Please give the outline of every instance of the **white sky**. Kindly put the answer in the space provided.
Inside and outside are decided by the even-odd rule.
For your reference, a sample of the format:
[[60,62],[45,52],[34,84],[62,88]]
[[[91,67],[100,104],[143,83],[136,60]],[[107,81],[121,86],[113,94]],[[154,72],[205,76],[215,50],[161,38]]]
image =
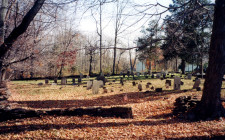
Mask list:
[[[128,17],[125,23],[127,25],[123,26],[122,30],[124,30],[119,36],[119,41],[120,39],[123,43],[123,44],[127,45],[129,39],[130,46],[134,45],[136,44],[132,44],[136,39],[142,35],[140,32],[143,26],[147,27],[147,25],[151,19],[157,19],[155,18],[150,18],[151,16],[150,15],[146,15],[141,21],[136,24],[135,24],[137,20],[141,18],[140,14],[138,17],[138,15],[136,16],[132,16]],[[86,35],[90,35],[96,34],[96,24],[94,19],[92,16],[90,11],[89,11],[84,14],[82,13],[85,13],[81,10],[82,11],[77,11],[77,16],[81,16],[78,18],[76,18],[77,24],[75,25],[78,25],[78,30],[82,33]],[[112,18],[112,15],[116,8],[111,4],[108,4],[103,6],[103,23],[102,23],[104,28],[103,31],[103,41],[104,39],[105,38],[112,38],[114,37],[114,33],[115,19]],[[150,2],[153,4],[157,2],[165,6],[170,6],[168,5],[172,3],[172,0],[132,0],[136,3],[141,4],[151,3]],[[136,13],[137,11],[130,7],[128,7],[125,11],[125,13]],[[93,10],[93,14],[94,14],[97,20],[99,20],[99,16],[97,12],[99,12]],[[152,8],[147,11],[148,13],[152,13],[156,12],[156,8]],[[158,8],[158,12],[159,12],[166,9]],[[128,25],[133,25],[133,26],[127,29],[126,29]],[[142,11],[144,9],[139,8],[135,9],[138,10]],[[167,13],[162,16],[165,17]]]

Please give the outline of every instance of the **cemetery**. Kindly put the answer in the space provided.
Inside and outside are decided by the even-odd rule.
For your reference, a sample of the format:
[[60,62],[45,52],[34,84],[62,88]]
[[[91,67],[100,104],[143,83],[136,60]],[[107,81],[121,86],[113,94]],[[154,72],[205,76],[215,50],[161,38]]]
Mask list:
[[0,140],[34,139],[41,140],[57,139],[93,140],[144,140],[151,139],[180,140],[187,139],[225,140],[225,27],[225,0],[93,0],[0,0]]
[[[77,79],[67,78],[58,79],[56,85],[55,83],[56,79],[48,80],[13,81],[7,84],[12,96],[8,97],[8,102],[11,104],[7,107],[12,109],[12,111],[1,111],[0,114],[9,117],[1,118],[1,121],[5,122],[7,120],[13,123],[16,120],[23,120],[30,133],[34,130],[40,130],[44,128],[52,127],[58,131],[67,127],[78,132],[78,128],[81,126],[83,131],[92,130],[98,133],[104,133],[106,131],[122,131],[117,133],[125,133],[129,136],[126,131],[130,131],[130,129],[137,129],[134,127],[145,126],[146,128],[142,129],[141,133],[147,133],[147,129],[156,129],[161,132],[157,134],[163,137],[166,136],[170,137],[170,133],[175,130],[179,132],[172,134],[175,135],[180,135],[180,131],[185,137],[189,132],[178,128],[184,128],[195,127],[195,124],[199,122],[191,122],[183,119],[192,116],[186,116],[187,110],[195,106],[200,101],[201,95],[201,91],[197,91],[197,87],[203,88],[204,79],[194,80],[196,79],[183,78],[185,75],[180,76],[180,74],[175,74],[175,77],[171,78],[171,74],[167,74],[166,79],[161,80],[161,77],[150,78],[150,75],[147,79],[145,75],[138,75],[134,80],[125,76],[107,76],[105,79],[105,86],[103,81],[99,80],[95,77],[82,78],[80,84],[76,84]],[[202,128],[197,131],[194,129],[191,133],[195,133],[199,135],[206,129],[210,129],[211,125],[206,122],[200,122]],[[57,123],[55,119],[63,120],[66,125],[57,127],[49,124],[49,120],[55,123]],[[0,126],[1,133],[13,133],[18,131],[8,126],[10,130],[6,130]],[[93,119],[98,123],[82,125],[83,119],[89,122]],[[213,121],[213,125],[221,125],[221,121]],[[28,125],[28,123],[42,124],[42,126]],[[93,133],[87,133],[87,138],[92,137]],[[71,125],[70,127],[69,123],[76,123],[77,128]],[[158,124],[159,124],[166,129],[158,129]],[[151,136],[156,135],[156,131],[151,131],[154,133],[149,135]],[[223,90],[222,99],[225,97],[225,93]],[[26,129],[21,126],[20,130]],[[180,84],[181,80],[183,81],[183,85]],[[83,117],[80,122],[79,117]],[[58,133],[64,134],[63,131]],[[123,126],[123,130],[119,128]],[[210,132],[212,136],[214,132]],[[225,87],[225,82],[222,86]],[[120,82],[122,78],[123,83]],[[111,121],[115,122],[113,125]],[[79,132],[79,134],[84,132]]]

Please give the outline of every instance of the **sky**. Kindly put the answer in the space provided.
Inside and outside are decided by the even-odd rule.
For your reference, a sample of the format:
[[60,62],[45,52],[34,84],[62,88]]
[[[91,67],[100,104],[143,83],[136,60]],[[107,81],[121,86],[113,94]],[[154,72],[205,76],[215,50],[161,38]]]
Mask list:
[[[142,11],[143,11],[143,8],[137,5],[135,10],[128,3],[127,6],[126,10],[124,10],[124,18],[126,18],[124,24],[121,29],[121,33],[119,35],[119,40],[124,44],[128,44],[132,46],[135,45],[135,40],[142,35],[141,31],[143,27],[147,27],[148,24],[150,20],[158,19],[159,18],[153,17],[151,19],[151,15],[145,15],[147,16],[143,17],[142,18],[143,14],[141,14],[134,16],[130,16],[131,15],[137,13],[137,10]],[[80,10],[77,11],[77,16],[76,20],[78,27],[77,29],[82,33],[86,35],[92,35],[96,34],[96,23],[92,15],[93,14],[97,21],[98,20],[99,20],[98,10],[94,9],[93,9],[91,14],[90,10],[84,13],[84,11]],[[115,17],[115,11],[116,7],[111,4],[108,4],[103,6],[103,18],[102,22],[103,26],[103,41],[105,37],[105,39],[114,38],[115,20],[113,17]],[[140,5],[147,4],[153,4],[157,2],[163,5],[168,7],[172,2],[172,0],[131,0]],[[152,13],[159,12],[165,10],[165,9],[157,7],[157,9],[155,8],[148,8],[148,12],[147,10],[146,13]],[[166,14],[163,14],[162,18],[166,16],[169,13],[164,13]],[[141,21],[137,22],[137,20],[139,20],[142,19]],[[128,15],[129,12],[129,16]]]

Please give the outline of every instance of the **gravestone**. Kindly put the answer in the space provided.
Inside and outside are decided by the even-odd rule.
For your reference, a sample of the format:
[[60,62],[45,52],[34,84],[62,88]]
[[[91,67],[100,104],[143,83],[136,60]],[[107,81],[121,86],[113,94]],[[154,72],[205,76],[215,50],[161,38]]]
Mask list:
[[181,78],[179,77],[175,77],[174,80],[174,90],[180,90]]
[[120,79],[120,83],[123,87],[124,84],[122,76]]
[[193,84],[193,89],[194,89],[198,88],[201,83],[200,79],[196,79],[194,85]]
[[154,74],[152,74],[151,78],[154,78]]
[[72,78],[72,84],[75,85],[76,83],[75,82],[75,78]]
[[83,75],[84,74],[80,73],[80,77],[82,80],[83,76]]
[[138,71],[136,75],[138,76],[136,77],[140,77],[140,73]]
[[133,86],[136,86],[136,84],[134,80],[132,83]]
[[54,83],[58,84],[57,83],[57,78],[54,78]]
[[61,81],[61,85],[66,85],[67,83],[67,79],[66,78],[62,78]]
[[138,84],[138,87],[139,91],[142,91],[142,85],[140,84]]
[[82,83],[82,79],[80,78],[78,78],[78,84],[80,85]]
[[156,77],[158,80],[161,76],[161,74],[159,73],[157,73]]
[[172,85],[171,82],[172,84],[171,80],[166,80],[165,84],[168,84],[170,87]]
[[187,79],[191,80],[192,78],[192,74],[189,73],[187,76]]
[[166,79],[166,73],[163,73],[163,78]]
[[94,94],[98,94],[99,92],[99,81],[95,80],[93,81],[92,92]]
[[91,89],[93,84],[93,81],[87,81],[87,90]]
[[127,75],[129,78],[130,74],[130,71],[127,71]]
[[49,84],[49,79],[45,79],[45,84]]
[[89,79],[90,77],[88,74],[86,78]]

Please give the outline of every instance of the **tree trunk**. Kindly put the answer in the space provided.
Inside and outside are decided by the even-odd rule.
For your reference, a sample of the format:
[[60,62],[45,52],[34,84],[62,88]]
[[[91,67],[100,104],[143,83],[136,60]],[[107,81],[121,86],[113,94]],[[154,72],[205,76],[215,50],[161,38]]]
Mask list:
[[181,68],[182,74],[185,74],[185,61],[186,60],[182,59],[181,64]]
[[221,94],[222,78],[224,74],[225,68],[225,7],[224,9],[225,1],[223,0],[216,0],[214,16],[213,27],[210,45],[209,56],[209,65],[206,74],[206,78],[205,80],[203,93],[200,104],[197,109],[196,113],[200,119],[213,119],[225,116],[225,112],[223,107],[221,103]]
[[90,60],[89,69],[89,76],[93,75],[92,74],[92,66],[93,56],[94,55],[90,54],[90,58],[89,62]]

